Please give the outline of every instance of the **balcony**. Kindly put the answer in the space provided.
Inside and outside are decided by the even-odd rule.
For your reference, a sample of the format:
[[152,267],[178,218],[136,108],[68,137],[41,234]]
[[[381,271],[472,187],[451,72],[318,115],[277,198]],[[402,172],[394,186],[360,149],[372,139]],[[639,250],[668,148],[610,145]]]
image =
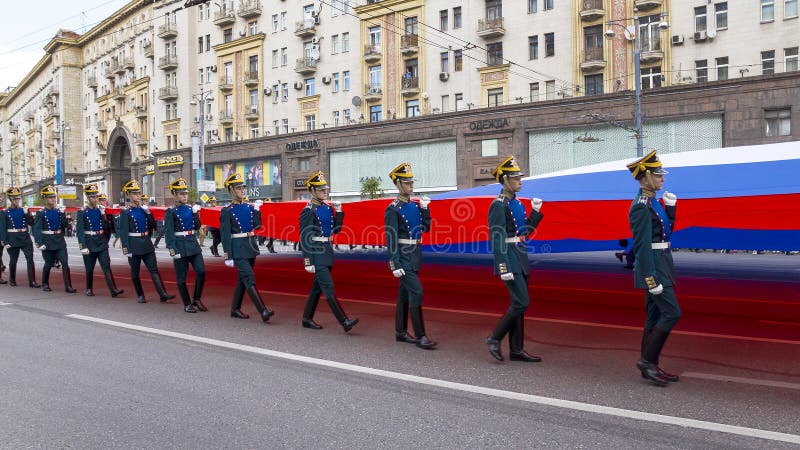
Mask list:
[[27,112],[24,116],[24,120],[28,121],[32,121],[34,120],[34,116],[33,112]]
[[581,20],[586,21],[592,21],[604,17],[604,9],[603,0],[581,0],[581,7],[580,14]]
[[259,74],[256,70],[252,72],[245,72],[244,77],[244,82],[245,86],[250,87],[258,86],[259,82]]
[[18,133],[19,129],[18,125],[10,125],[9,128],[9,132],[12,133]]
[[130,58],[125,58],[122,62],[121,66],[123,70],[134,70],[135,68],[135,61],[133,57],[128,57]]
[[47,117],[48,119],[53,118],[58,118],[60,115],[58,107],[53,105],[50,105],[47,109]]
[[98,85],[98,81],[96,76],[89,76],[87,80],[87,87],[94,89],[96,89]]
[[246,109],[244,116],[245,120],[258,120],[260,116],[258,107],[256,106],[251,106]]
[[219,116],[219,123],[222,125],[229,125],[233,123],[233,112],[231,111],[221,110]]
[[106,78],[112,80],[116,77],[116,75],[112,68],[116,63],[117,62],[112,61],[112,65],[109,65],[106,69],[104,76]]
[[112,98],[115,100],[124,100],[126,99],[126,95],[123,89],[117,88],[113,90],[112,94]]
[[154,49],[152,44],[148,42],[148,44],[143,45],[143,52],[145,57],[150,58],[154,58]]
[[582,61],[580,65],[580,69],[585,72],[604,69],[606,65],[603,48],[594,47],[592,48],[585,48]]
[[651,9],[662,6],[663,0],[634,0],[634,6],[641,11],[645,11]]
[[105,122],[106,121],[97,121],[96,123],[96,127],[97,131],[102,132],[106,132],[107,130],[107,126]]
[[316,22],[310,19],[296,22],[295,31],[295,35],[302,38],[310,37],[315,35],[316,31]]
[[308,57],[310,58],[300,58],[296,60],[295,72],[305,75],[308,74],[312,74],[316,72],[318,60]]
[[168,87],[163,87],[159,89],[159,99],[165,101],[174,100],[178,98],[178,88],[174,86],[170,86]]
[[381,49],[379,45],[369,44],[364,44],[364,61],[368,63],[373,63],[379,61],[381,58]]
[[413,96],[419,94],[420,91],[419,86],[419,77],[403,77],[401,84],[401,95],[406,96]]
[[248,19],[257,17],[262,14],[262,5],[260,0],[245,0],[239,2],[238,16],[242,18]]
[[59,140],[60,138],[60,132],[56,130],[54,130],[50,132],[49,137],[50,140]]
[[168,39],[173,38],[177,36],[178,32],[177,24],[173,22],[168,22],[158,27],[157,35],[159,38]]
[[134,116],[137,118],[142,119],[146,119],[148,116],[147,112],[147,108],[144,106],[136,106],[134,112]]
[[503,36],[505,32],[503,17],[500,17],[492,19],[479,19],[477,34],[481,37],[487,39]]
[[664,53],[662,48],[660,36],[656,35],[642,41],[641,62],[645,64],[654,63],[663,60],[664,57]]
[[226,92],[233,90],[233,81],[232,77],[221,77],[219,80],[218,87],[221,91]]
[[382,98],[382,89],[380,83],[368,83],[365,85],[363,99],[368,102],[373,101],[380,101]]
[[419,51],[418,40],[418,35],[412,34],[407,34],[401,36],[400,50],[402,54],[407,55],[416,53]]
[[235,12],[232,7],[228,9],[224,9],[220,11],[215,12],[214,17],[213,23],[218,26],[223,27],[234,24],[236,20]]
[[167,71],[176,69],[178,66],[178,59],[176,55],[168,55],[159,58],[159,63],[158,65],[159,69]]
[[138,135],[134,135],[134,142],[136,146],[141,147],[146,147],[148,144],[148,140]]

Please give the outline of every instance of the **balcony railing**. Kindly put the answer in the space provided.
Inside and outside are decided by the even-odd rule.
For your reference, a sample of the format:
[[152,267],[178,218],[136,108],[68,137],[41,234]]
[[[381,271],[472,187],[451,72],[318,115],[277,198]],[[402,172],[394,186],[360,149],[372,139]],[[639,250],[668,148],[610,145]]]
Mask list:
[[581,0],[581,5],[580,16],[582,20],[589,21],[595,20],[604,16],[604,4],[603,0]]
[[173,100],[178,98],[178,88],[175,86],[170,86],[166,87],[159,88],[159,99],[167,101],[168,100]]
[[407,34],[401,36],[401,42],[400,49],[403,54],[409,54],[418,52],[419,49],[418,44],[418,35],[414,34]]
[[222,124],[229,124],[233,122],[233,112],[228,110],[221,110],[219,116],[219,123]]
[[478,24],[478,28],[477,32],[478,36],[485,38],[491,38],[501,36],[505,34],[504,23],[503,17],[499,17],[491,19],[479,19]]
[[244,77],[244,84],[249,87],[256,86],[258,85],[259,81],[259,73],[256,71],[253,71],[249,72],[245,72]]
[[154,49],[152,44],[148,42],[148,44],[143,45],[143,52],[145,57],[149,58],[153,58],[154,56]]
[[590,71],[604,68],[606,66],[606,62],[604,58],[604,51],[602,47],[594,47],[590,48],[584,48],[583,57],[580,67],[582,71]]
[[308,20],[298,21],[295,26],[295,35],[299,37],[309,37],[315,35],[316,31],[316,24],[315,20],[309,19]]
[[135,69],[135,61],[133,57],[131,57],[123,59],[121,65],[123,70],[128,70],[128,69],[132,70]]
[[144,106],[136,106],[134,112],[135,117],[138,118],[147,118],[148,116],[147,112],[147,108]]
[[408,96],[415,95],[419,93],[419,77],[403,77],[401,84],[401,95]]
[[246,120],[257,120],[259,117],[259,111],[258,106],[251,106],[246,109],[244,116]]
[[244,0],[239,2],[238,16],[247,19],[257,17],[262,14],[262,7],[261,0]]
[[177,24],[173,22],[168,22],[158,27],[157,36],[164,39],[168,39],[177,36],[178,32]]
[[126,95],[123,89],[117,88],[112,92],[112,98],[115,100],[125,100],[126,96]]
[[364,44],[364,62],[370,63],[377,62],[381,57],[381,48],[379,45],[371,44]]
[[163,56],[159,58],[159,62],[158,67],[162,70],[173,70],[178,67],[178,59],[176,55],[166,55],[168,56]]
[[231,77],[224,76],[219,78],[218,88],[222,91],[231,91],[233,88],[233,78]]
[[214,19],[213,23],[218,26],[222,27],[230,25],[236,22],[236,18],[235,12],[232,7],[228,8],[215,12]]
[[655,8],[661,6],[664,0],[635,0],[634,5],[637,9],[642,10],[642,11]]
[[97,121],[96,124],[96,128],[99,132],[103,132],[107,131],[107,126],[105,122],[106,121]]
[[380,83],[366,83],[364,90],[364,97],[363,95],[365,101],[377,101],[381,99],[383,94],[382,91],[382,87]]
[[296,60],[296,64],[295,71],[301,74],[308,74],[316,72],[318,60],[308,57],[306,58],[300,58]]
[[47,118],[59,117],[60,115],[58,107],[54,105],[50,105],[47,109]]
[[654,35],[642,40],[641,62],[646,63],[650,63],[658,61],[664,58],[664,53],[662,49],[662,42],[659,34]]
[[98,84],[98,81],[96,76],[89,76],[87,80],[87,87],[92,88],[97,88]]

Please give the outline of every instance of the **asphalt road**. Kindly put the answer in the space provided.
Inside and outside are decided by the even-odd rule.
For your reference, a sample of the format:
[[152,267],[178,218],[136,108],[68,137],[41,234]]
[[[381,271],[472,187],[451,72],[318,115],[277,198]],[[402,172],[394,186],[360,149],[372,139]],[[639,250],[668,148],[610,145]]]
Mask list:
[[[528,318],[526,349],[545,358],[542,364],[491,361],[482,340],[497,319],[496,314],[431,308],[426,316],[428,334],[440,343],[438,350],[426,351],[393,341],[393,308],[387,303],[343,299],[345,310],[362,322],[347,335],[338,327],[323,301],[316,316],[326,329],[312,332],[299,326],[303,297],[265,290],[264,297],[278,313],[269,324],[228,318],[231,276],[218,258],[206,258],[210,274],[206,295],[209,313],[186,314],[176,302],[159,304],[145,278],[150,303],[137,305],[124,271],[125,261],[118,249],[112,251],[117,277],[127,294],[112,300],[98,278],[94,298],[60,292],[60,273],[52,273],[53,293],[22,287],[0,286],[0,364],[0,448],[344,448],[475,448],[797,448],[799,444],[800,367],[797,341],[678,333],[669,339],[661,365],[683,376],[681,382],[659,389],[642,381],[635,370],[640,330],[630,327]],[[75,287],[82,288],[80,258],[74,248],[71,257]],[[174,279],[164,251],[160,250],[161,270],[167,280]],[[750,255],[763,261],[796,260],[794,256]],[[718,431],[716,423],[747,428],[738,434]],[[596,406],[618,408],[627,418]]]

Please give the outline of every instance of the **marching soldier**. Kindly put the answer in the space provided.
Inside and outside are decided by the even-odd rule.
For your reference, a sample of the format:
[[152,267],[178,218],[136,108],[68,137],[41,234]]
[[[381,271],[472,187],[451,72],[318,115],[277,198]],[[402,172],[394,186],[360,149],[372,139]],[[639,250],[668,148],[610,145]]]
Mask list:
[[49,184],[40,190],[40,196],[44,199],[45,207],[36,213],[33,230],[34,239],[37,247],[41,250],[44,261],[42,276],[42,290],[47,292],[51,291],[49,284],[49,276],[56,259],[60,262],[66,293],[76,293],[76,289],[72,288],[67,249],[64,234],[68,224],[66,216],[62,209],[56,207],[57,198],[55,188]]
[[232,198],[232,202],[220,211],[220,232],[226,266],[236,268],[238,272],[237,284],[233,294],[230,314],[232,318],[246,319],[250,317],[240,310],[245,291],[247,292],[261,316],[263,322],[267,322],[275,313],[265,306],[255,284],[254,268],[256,257],[260,254],[254,231],[261,227],[261,213],[254,206],[245,202],[245,190],[244,179],[237,172],[227,178],[224,183]]
[[176,296],[167,293],[162,280],[158,271],[157,262],[154,248],[150,237],[155,227],[155,222],[148,206],[142,203],[140,184],[135,180],[129,180],[123,187],[123,192],[129,199],[131,205],[121,210],[119,217],[118,235],[122,245],[123,254],[128,257],[128,261],[131,267],[131,279],[135,289],[138,303],[146,303],[140,277],[140,266],[143,261],[150,274],[154,285],[160,297],[162,303],[174,298]]
[[9,277],[8,284],[16,287],[16,267],[20,251],[24,254],[27,264],[27,271],[30,288],[38,288],[42,287],[36,282],[33,255],[33,244],[28,229],[34,222],[33,217],[29,214],[27,206],[21,208],[21,190],[16,187],[11,187],[5,191],[11,205],[0,213],[0,241],[9,255]]
[[108,249],[109,240],[113,227],[113,220],[106,215],[104,205],[99,203],[101,195],[96,184],[89,184],[84,186],[83,191],[87,199],[88,205],[77,212],[76,221],[76,228],[77,238],[84,262],[86,278],[86,296],[94,296],[93,287],[93,272],[98,260],[112,297],[116,297],[124,293],[123,289],[118,290],[111,270]]
[[[210,248],[211,250],[212,256],[219,257],[221,256],[218,251],[218,246],[221,241],[220,236],[220,232],[219,228],[208,226],[207,231],[212,237],[212,243]],[[208,207],[217,207],[217,201],[216,197],[212,195],[208,200]]]
[[[164,218],[164,225],[165,243],[173,259],[178,290],[184,305],[184,311],[188,313],[194,313],[207,310],[201,299],[205,277],[205,267],[201,249],[196,234],[200,228],[199,205],[188,206],[188,186],[184,178],[178,178],[169,185],[175,201],[175,206],[167,209]],[[190,264],[194,270],[196,275],[193,296],[190,298],[186,282],[189,266]]]
[[646,319],[641,346],[641,358],[637,363],[641,376],[660,386],[679,381],[679,377],[663,370],[658,366],[660,353],[671,331],[681,317],[681,312],[673,287],[676,283],[673,259],[670,248],[671,234],[675,224],[677,196],[669,192],[664,192],[660,203],[656,198],[656,192],[662,189],[666,172],[654,151],[627,166],[640,186],[637,197],[632,203],[629,214],[629,220],[634,242],[633,249],[635,253],[634,272],[636,288],[645,289]]
[[304,262],[305,270],[314,275],[314,279],[311,290],[307,298],[301,323],[303,327],[318,330],[323,327],[312,319],[321,295],[324,292],[328,304],[337,321],[341,324],[345,332],[349,331],[358,323],[359,319],[349,319],[343,310],[335,295],[331,272],[333,264],[333,248],[330,241],[332,235],[340,232],[344,217],[341,202],[337,201],[327,204],[328,186],[322,171],[318,171],[304,183],[313,198],[301,212],[300,217],[300,239]]
[[522,172],[512,155],[497,166],[492,174],[502,186],[501,194],[491,203],[488,217],[491,245],[494,256],[494,274],[499,275],[510,293],[510,306],[487,340],[489,352],[498,361],[504,361],[500,346],[502,339],[509,333],[510,360],[529,362],[540,362],[542,358],[527,353],[524,349],[524,314],[529,305],[528,283],[529,273],[529,264],[524,238],[533,232],[544,216],[540,211],[543,201],[535,197],[531,202],[532,210],[526,218],[525,207],[515,194],[522,189]]
[[[389,257],[389,268],[400,283],[396,308],[396,341],[415,344],[422,349],[430,349],[436,346],[436,342],[430,340],[426,335],[422,311],[422,287],[418,275],[422,262],[421,236],[423,232],[430,232],[431,216],[428,207],[431,200],[426,196],[415,202],[410,200],[414,187],[414,177],[410,163],[403,163],[391,171],[389,176],[398,190],[398,196],[387,208],[384,216],[386,240]],[[407,329],[409,309],[415,337],[408,334]]]

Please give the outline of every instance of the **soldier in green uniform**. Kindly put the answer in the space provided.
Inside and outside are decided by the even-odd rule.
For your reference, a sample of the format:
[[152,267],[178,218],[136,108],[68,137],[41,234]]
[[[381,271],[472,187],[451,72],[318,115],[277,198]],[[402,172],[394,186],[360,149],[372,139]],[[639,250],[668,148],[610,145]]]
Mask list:
[[33,230],[34,240],[38,249],[41,250],[44,261],[42,277],[42,289],[47,292],[51,291],[49,284],[49,278],[50,272],[57,259],[60,263],[66,293],[73,293],[77,291],[72,287],[66,242],[64,236],[68,224],[66,216],[62,208],[57,207],[57,198],[55,188],[48,184],[40,190],[40,194],[46,206],[35,214]]
[[534,232],[544,215],[540,212],[543,201],[537,198],[531,200],[531,213],[526,217],[525,206],[515,195],[522,189],[522,171],[511,155],[498,165],[493,171],[493,175],[502,186],[501,194],[491,203],[488,216],[491,245],[494,256],[494,274],[499,275],[510,293],[510,306],[487,340],[489,352],[496,360],[503,361],[500,344],[505,335],[509,333],[510,360],[529,362],[539,362],[542,358],[527,353],[524,349],[524,314],[529,305],[528,281],[529,275],[529,264],[525,242],[525,237]]
[[93,287],[93,271],[98,260],[112,297],[117,297],[125,292],[119,288],[118,290],[111,270],[108,246],[112,228],[111,221],[105,213],[105,206],[99,203],[100,197],[98,186],[94,184],[86,184],[83,189],[88,205],[77,212],[76,221],[76,231],[78,243],[84,261],[86,280],[86,296],[94,296]]
[[154,247],[150,237],[155,227],[155,222],[148,206],[142,202],[141,187],[137,180],[131,180],[123,185],[123,193],[129,198],[130,204],[127,208],[123,208],[120,212],[117,232],[122,245],[123,254],[128,257],[129,264],[131,268],[131,279],[137,294],[137,303],[146,303],[140,276],[140,266],[143,261],[149,272],[162,303],[174,298],[176,296],[167,293],[158,269]]
[[[175,201],[175,206],[167,209],[164,216],[164,229],[165,243],[173,260],[178,290],[184,305],[184,311],[188,313],[194,313],[207,310],[201,299],[205,277],[205,269],[202,251],[197,238],[197,233],[201,225],[199,215],[200,205],[188,206],[188,186],[184,178],[178,178],[169,185]],[[195,282],[193,295],[190,299],[186,281],[190,264],[195,272]]]
[[641,358],[637,363],[641,376],[660,386],[679,381],[678,376],[664,371],[658,366],[660,353],[671,331],[681,317],[681,311],[673,287],[676,283],[673,259],[670,250],[671,234],[675,224],[677,196],[669,192],[664,192],[661,203],[656,198],[656,192],[663,188],[665,172],[655,150],[627,166],[639,184],[640,188],[630,208],[629,220],[634,242],[633,249],[635,253],[634,272],[636,288],[645,289],[646,320],[641,345]]
[[[398,197],[386,208],[384,218],[386,242],[389,259],[389,268],[400,283],[396,307],[395,323],[396,341],[410,343],[424,349],[434,348],[438,344],[428,338],[425,329],[422,308],[422,287],[418,275],[422,262],[422,233],[430,231],[431,217],[428,207],[431,200],[426,195],[418,201],[411,201],[415,180],[410,163],[402,163],[388,174],[398,190]],[[409,310],[415,337],[408,334],[407,329]]]
[[344,217],[341,202],[326,203],[329,188],[322,171],[318,171],[307,180],[305,184],[311,195],[312,199],[301,212],[299,221],[300,227],[300,241],[305,270],[314,275],[314,279],[311,290],[307,298],[301,323],[303,327],[317,330],[323,327],[312,319],[320,297],[324,292],[328,304],[337,321],[341,324],[345,332],[349,331],[359,322],[359,318],[352,319],[348,318],[336,297],[331,272],[333,264],[333,248],[330,242],[332,235],[340,232]]
[[20,251],[24,254],[27,264],[27,271],[30,288],[37,288],[41,287],[36,281],[33,257],[33,244],[29,232],[28,227],[33,225],[34,221],[28,210],[27,206],[21,208],[21,190],[16,187],[10,187],[5,191],[10,203],[8,208],[0,212],[0,242],[9,254],[9,277],[8,284],[16,287],[16,267]]
[[[212,236],[212,243],[210,248],[212,256],[219,257],[221,256],[218,251],[218,247],[221,241],[220,232],[219,228],[215,227],[208,226],[207,229],[208,233]],[[217,198],[213,195],[208,198],[208,207],[217,207]]]
[[226,266],[236,268],[238,272],[238,279],[233,295],[230,315],[234,318],[245,319],[250,317],[240,310],[245,291],[247,292],[258,311],[263,322],[268,322],[275,312],[265,306],[255,283],[254,267],[256,258],[260,253],[254,231],[261,227],[261,213],[252,205],[245,202],[245,185],[243,177],[237,173],[233,173],[225,180],[224,184],[232,198],[232,202],[220,211],[220,232]]

